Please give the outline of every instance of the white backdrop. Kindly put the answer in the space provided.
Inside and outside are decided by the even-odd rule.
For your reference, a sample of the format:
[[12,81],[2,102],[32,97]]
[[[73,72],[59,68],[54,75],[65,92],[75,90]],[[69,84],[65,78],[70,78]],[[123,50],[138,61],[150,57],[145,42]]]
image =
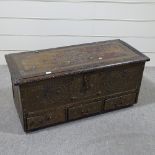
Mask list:
[[22,0],[16,1],[10,0],[0,1],[0,65],[6,64],[4,57],[4,54],[28,51],[31,50],[43,49],[61,46],[83,43],[97,41],[113,39],[119,38],[127,42],[151,58],[151,61],[147,65],[151,66],[155,66],[155,0],[85,0],[61,0],[57,1],[47,0],[30,0],[26,1]]

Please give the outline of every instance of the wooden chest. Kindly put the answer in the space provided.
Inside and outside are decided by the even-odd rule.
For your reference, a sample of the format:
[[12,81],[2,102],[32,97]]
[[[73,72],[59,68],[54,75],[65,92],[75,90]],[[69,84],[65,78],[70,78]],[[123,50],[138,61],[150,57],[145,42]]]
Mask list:
[[43,50],[6,55],[6,60],[8,64],[11,75],[13,95],[15,104],[25,131],[29,131],[77,119],[105,112],[130,106],[136,103],[138,98],[145,62],[150,59],[126,43],[120,40],[110,40],[112,41],[98,42],[72,46]]

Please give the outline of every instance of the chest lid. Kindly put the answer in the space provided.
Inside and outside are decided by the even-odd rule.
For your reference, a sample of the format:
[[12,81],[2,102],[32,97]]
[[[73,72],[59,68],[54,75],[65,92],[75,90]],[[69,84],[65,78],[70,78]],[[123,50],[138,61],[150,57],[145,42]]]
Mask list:
[[91,43],[64,47],[48,49],[36,51],[27,52],[19,53],[9,54],[5,56],[11,73],[12,78],[14,83],[17,84],[43,79],[49,78],[57,76],[61,76],[66,74],[70,74],[97,69],[118,65],[142,61],[147,61],[150,59],[129,45],[124,42],[120,40],[109,40],[111,41],[97,42]]

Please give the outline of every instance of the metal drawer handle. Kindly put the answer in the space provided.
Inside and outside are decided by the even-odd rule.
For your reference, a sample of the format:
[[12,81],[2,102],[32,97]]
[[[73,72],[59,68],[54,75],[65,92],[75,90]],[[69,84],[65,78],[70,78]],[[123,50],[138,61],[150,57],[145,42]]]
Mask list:
[[50,113],[47,117],[47,120],[50,120],[55,119],[56,116],[54,114]]
[[82,109],[81,113],[84,115],[88,115],[89,114],[89,110],[88,109],[86,110]]

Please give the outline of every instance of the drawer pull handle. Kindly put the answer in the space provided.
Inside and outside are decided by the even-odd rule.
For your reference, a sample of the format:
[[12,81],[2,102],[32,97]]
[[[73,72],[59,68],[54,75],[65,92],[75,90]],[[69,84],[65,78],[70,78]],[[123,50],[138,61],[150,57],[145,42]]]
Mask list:
[[89,114],[89,110],[87,109],[88,110],[84,110],[82,109],[81,113],[84,115],[88,115]]

